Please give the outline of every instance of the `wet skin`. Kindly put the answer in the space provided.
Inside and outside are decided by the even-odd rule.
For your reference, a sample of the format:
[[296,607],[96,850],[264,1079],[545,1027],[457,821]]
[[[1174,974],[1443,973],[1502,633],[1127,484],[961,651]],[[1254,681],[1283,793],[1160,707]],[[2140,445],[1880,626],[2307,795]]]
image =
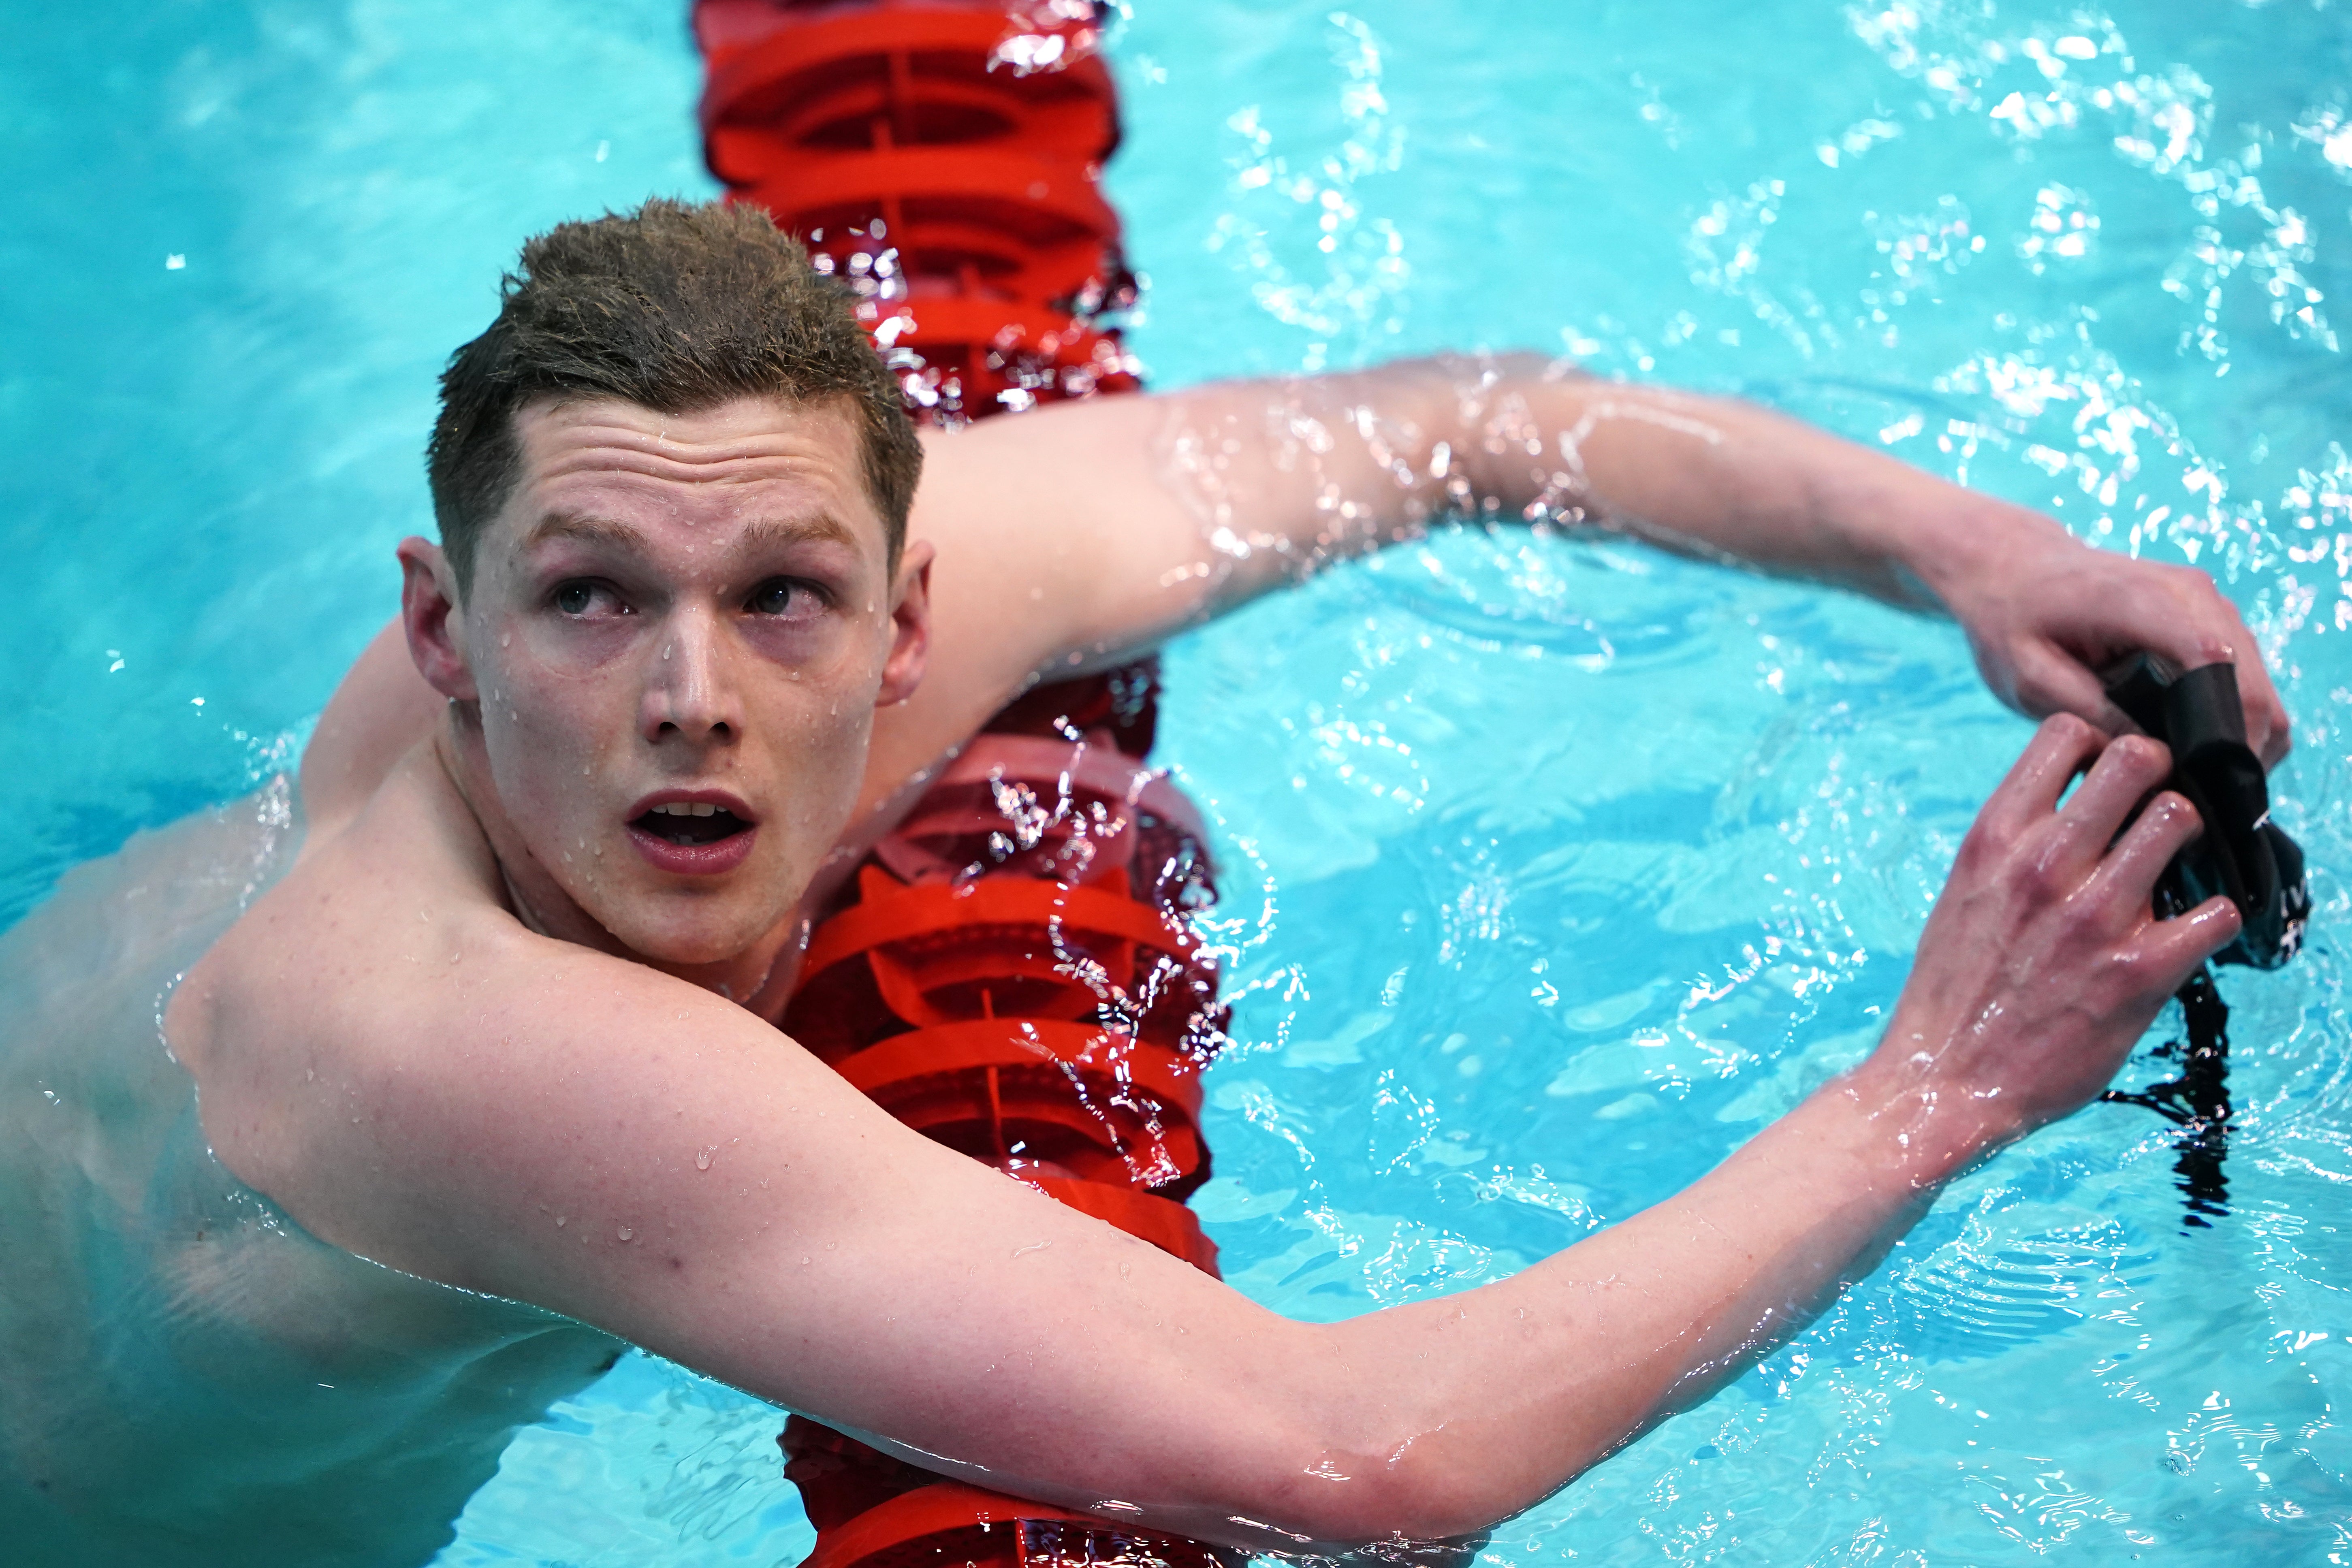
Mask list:
[[[533,931],[636,959],[763,1011],[782,999],[770,979],[796,934],[795,909],[854,808],[877,706],[901,701],[919,681],[926,650],[928,543],[895,553],[854,461],[856,430],[844,408],[806,409],[789,420],[749,401],[684,417],[601,401],[529,409],[517,420],[525,476],[477,552],[469,592],[460,596],[451,562],[430,542],[404,542],[403,620],[417,670],[453,707],[439,758],[494,848],[516,913]],[[714,805],[725,818],[678,817],[657,808],[677,804]],[[681,840],[715,819],[723,835],[696,846]]]
[[[487,534],[467,594],[434,545],[406,542],[401,631],[364,657],[323,719],[302,774],[313,826],[301,860],[191,973],[166,1021],[223,1163],[327,1241],[429,1279],[540,1305],[843,1426],[887,1436],[921,1462],[1020,1492],[1245,1545],[1459,1534],[1520,1510],[1790,1332],[1963,1167],[2073,1107],[2106,1079],[2181,974],[2231,934],[2226,908],[2155,922],[2147,886],[2195,823],[2168,799],[2118,840],[2123,815],[2164,775],[2161,750],[2054,719],[1970,836],[1884,1048],[1685,1193],[1498,1285],[1333,1326],[1287,1323],[1173,1260],[904,1131],[775,1031],[803,917],[933,763],[1029,679],[1116,659],[1339,556],[1403,538],[1445,506],[1566,504],[1589,521],[1950,610],[1998,687],[2030,710],[2096,710],[2087,666],[2121,640],[2189,662],[2239,658],[2259,746],[2283,752],[2287,727],[2242,626],[2201,578],[2085,551],[2050,523],[1749,408],[1561,378],[1539,364],[1484,362],[1082,405],[937,440],[906,553],[894,567],[836,411],[749,401],[669,417],[611,403],[535,407],[520,422],[526,475]],[[1575,485],[1527,458],[1577,447]],[[725,822],[652,807],[723,805]]]

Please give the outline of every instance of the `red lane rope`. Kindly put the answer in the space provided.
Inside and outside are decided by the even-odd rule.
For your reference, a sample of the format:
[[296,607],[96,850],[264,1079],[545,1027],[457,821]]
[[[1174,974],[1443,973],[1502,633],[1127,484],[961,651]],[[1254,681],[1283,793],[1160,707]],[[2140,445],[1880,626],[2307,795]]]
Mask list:
[[[1149,661],[1076,682],[1039,686],[998,715],[880,846],[814,932],[786,1029],[899,1121],[1214,1275],[1216,1250],[1181,1199],[1208,1177],[1199,1073],[1223,1036],[1215,971],[1185,918],[1215,897],[1204,829],[1189,800],[1145,765],[1156,721],[1157,665]],[[1097,175],[1119,137],[1114,82],[1099,56],[1092,0],[696,0],[693,23],[709,68],[700,119],[712,174],[807,244],[817,268],[845,280],[918,418],[952,424],[1141,385],[1117,324],[1136,292]],[[798,1415],[779,1438],[819,1540],[806,1568],[1005,1568],[1147,1560],[1173,1568],[1236,1568],[1239,1554],[949,1482]]]
[[782,0],[698,0],[694,21],[709,66],[701,112],[707,162],[735,199],[758,205],[809,244],[818,266],[847,279],[860,295],[860,316],[888,349],[914,349],[902,369],[910,405],[937,417],[971,418],[1034,403],[1137,386],[1133,364],[1101,320],[1133,302],[1134,282],[1120,257],[1118,219],[1097,188],[1097,173],[1118,142],[1115,87],[1094,47],[1096,27],[1085,0],[1031,0],[1027,5],[885,0],[815,5]]

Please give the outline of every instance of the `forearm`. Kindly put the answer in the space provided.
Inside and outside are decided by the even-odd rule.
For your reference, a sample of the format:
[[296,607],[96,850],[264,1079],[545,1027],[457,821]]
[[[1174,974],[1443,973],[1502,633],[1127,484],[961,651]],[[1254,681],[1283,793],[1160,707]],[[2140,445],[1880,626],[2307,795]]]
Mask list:
[[[1094,1390],[1069,1391],[1082,1407],[1055,1427],[1093,1431],[1087,1454],[1060,1458],[1074,1473],[1050,1481],[1057,1464],[1015,1458],[992,1482],[1086,1508],[1080,1470],[1114,1496],[1139,1500],[1157,1527],[1260,1550],[1286,1545],[1321,1552],[1382,1540],[1442,1541],[1474,1534],[1531,1507],[1664,1417],[1695,1404],[1800,1329],[1916,1220],[1943,1184],[1996,1141],[1876,1061],[1828,1086],[1689,1189],[1512,1278],[1472,1291],[1323,1326],[1231,1322],[1231,1332],[1168,1358],[1150,1354],[1125,1363],[1118,1411],[1152,1413],[1147,1426],[1082,1415]],[[1196,1282],[1169,1279],[1160,1310],[1172,1319]]]
[[1844,1286],[1868,1270],[1948,1179],[1989,1146],[1979,1131],[1939,1124],[1952,1121],[1871,1065],[1831,1085],[1688,1190],[1508,1279],[1455,1298],[1370,1315],[1331,1329],[1342,1363],[1385,1373],[1364,1378],[1333,1425],[1340,1433],[1326,1468],[1363,1482],[1355,1500],[1331,1499],[1339,1524],[1351,1500],[1372,1507],[1355,1532],[1396,1529],[1427,1539],[1467,1533],[1528,1508],[1664,1416],[1692,1405],[1800,1329]]
[[[1339,1331],[1360,1337],[1349,1358],[1390,1369],[1385,1405],[1360,1407],[1354,1429],[1378,1434],[1351,1451],[1372,1459],[1401,1453],[1422,1471],[1397,1489],[1427,1510],[1419,1528],[1436,1534],[1472,1528],[1526,1507],[1663,1415],[1688,1405],[1797,1329],[1844,1283],[1864,1272],[1952,1176],[1999,1146],[2075,1110],[2100,1092],[2178,984],[2239,930],[2235,906],[2219,896],[2179,918],[2156,920],[2150,903],[2157,878],[2200,828],[2179,795],[2155,793],[2170,762],[2161,747],[2140,738],[2108,743],[2079,720],[2046,723],[1962,842],[1885,1041],[1868,1060],[1762,1133],[1688,1191],[1516,1277],[1458,1300],[1370,1318]],[[1430,1353],[1452,1331],[1450,1353]]]
[[[1955,486],[1907,464],[1750,404],[1588,381],[1566,391],[1562,438],[1581,459],[1582,482],[1577,500],[1590,518],[1683,552],[1724,557],[1761,570],[1836,584],[1907,608],[1948,609],[1946,586],[1956,575],[1976,570],[1990,552],[2068,541],[2059,525],[2025,509]],[[1498,464],[1497,483],[1517,477]]]
[[2037,513],[1958,488],[1890,458],[1739,401],[1597,380],[1533,356],[1412,362],[1317,380],[1234,384],[1179,395],[1160,443],[1168,481],[1202,521],[1216,572],[1215,609],[1255,595],[1328,560],[1409,538],[1443,515],[1554,521],[1619,530],[1670,549],[1845,585],[1909,607],[1939,608],[1945,583],[1995,551],[2065,541],[2063,531]]

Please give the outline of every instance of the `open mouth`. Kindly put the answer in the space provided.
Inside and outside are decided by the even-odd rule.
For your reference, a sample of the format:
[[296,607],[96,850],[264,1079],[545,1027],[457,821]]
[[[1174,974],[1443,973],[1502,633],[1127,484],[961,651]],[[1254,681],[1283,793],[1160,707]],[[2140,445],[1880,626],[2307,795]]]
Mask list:
[[716,843],[749,830],[752,825],[726,808],[708,803],[674,802],[654,806],[633,820],[630,826],[652,837],[679,847],[698,847]]

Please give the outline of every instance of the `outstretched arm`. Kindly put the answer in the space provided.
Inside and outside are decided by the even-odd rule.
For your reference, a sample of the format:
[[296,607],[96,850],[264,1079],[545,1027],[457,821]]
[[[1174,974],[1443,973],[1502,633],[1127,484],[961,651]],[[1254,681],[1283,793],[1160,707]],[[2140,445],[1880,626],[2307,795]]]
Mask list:
[[1419,361],[1320,378],[1212,384],[1171,395],[1057,405],[933,438],[913,527],[937,544],[935,666],[924,689],[877,730],[875,782],[901,779],[963,735],[1028,679],[1111,661],[1337,559],[1408,537],[1445,514],[1552,518],[1628,532],[1678,551],[1850,586],[1897,605],[1949,614],[1963,626],[1995,694],[2034,718],[2070,711],[2115,734],[2131,727],[2104,697],[2095,671],[2123,654],[2148,647],[2186,667],[2234,659],[2253,744],[2268,763],[2285,754],[2289,726],[2251,635],[2204,573],[2132,560],[2077,542],[2048,517],[1948,484],[1896,460],[1738,401],[1600,381],[1532,356]]
[[527,932],[488,897],[452,903],[443,889],[497,878],[485,846],[455,829],[436,763],[421,747],[357,820],[261,901],[175,1000],[174,1041],[204,1076],[206,1133],[229,1166],[326,1239],[416,1274],[560,1310],[777,1402],[887,1441],[920,1463],[1073,1507],[1246,1547],[1463,1535],[1522,1510],[1780,1341],[1874,1259],[1958,1170],[2095,1094],[2179,982],[2237,929],[2226,900],[2168,921],[2150,916],[2154,879],[2197,827],[2179,797],[2161,795],[2126,833],[2122,823],[2168,771],[2163,748],[2062,719],[2046,725],[1966,840],[1883,1047],[1687,1191],[1504,1282],[1328,1326],[1286,1322],[1179,1262],[904,1129],[743,1008],[652,970]]
[[[1208,384],[1179,393],[1053,405],[927,439],[927,469],[909,530],[936,547],[930,669],[913,699],[878,716],[863,798],[866,832],[878,831],[921,775],[1031,682],[1108,665],[1339,558],[1412,536],[1446,514],[1557,519],[1627,532],[1671,549],[1841,584],[1958,621],[1994,693],[2032,717],[2074,712],[2113,735],[2131,727],[2104,697],[2095,672],[2119,656],[2147,647],[2185,667],[2234,660],[2252,746],[2272,765],[2289,749],[2289,725],[2251,634],[2202,572],[2136,561],[2077,542],[2048,517],[1953,486],[1894,459],[1738,401],[1598,381],[1532,356],[1416,361],[1329,377]],[[303,784],[317,837],[355,811],[440,709],[390,627],[352,668],[305,758]]]

